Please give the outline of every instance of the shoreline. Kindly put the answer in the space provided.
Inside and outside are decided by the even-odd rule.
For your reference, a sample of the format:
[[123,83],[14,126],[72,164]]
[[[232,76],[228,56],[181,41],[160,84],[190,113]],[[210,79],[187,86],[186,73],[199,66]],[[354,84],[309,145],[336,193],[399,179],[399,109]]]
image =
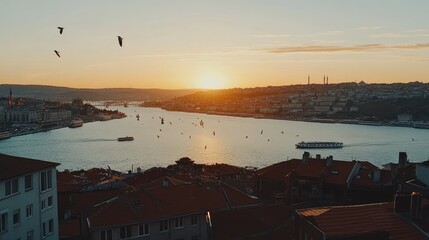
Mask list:
[[[66,121],[68,122],[58,122],[57,125],[46,127],[39,123],[30,124],[26,124],[22,126],[17,126],[19,127],[11,131],[3,130],[2,133],[8,133],[9,135],[0,139],[0,141],[15,137],[27,135],[54,130],[60,129],[63,128],[70,128],[69,125],[70,121]],[[88,121],[84,121],[82,126],[81,127],[87,123],[96,122],[108,121],[112,120],[121,119],[126,117],[126,115],[122,116],[124,117],[113,117],[109,119],[105,119],[101,120],[92,119]],[[24,129],[20,130],[18,128],[20,127],[24,127]]]
[[[206,111],[188,111],[176,109],[172,110],[161,107],[152,107],[162,109],[166,111],[175,112],[198,113],[202,114],[222,116],[241,117],[249,118],[262,119],[283,120],[305,122],[317,123],[340,124],[351,124],[355,125],[376,126],[401,127],[413,128],[418,129],[429,129],[429,123],[420,123],[422,122],[414,123],[415,122],[409,123],[391,122],[387,123],[378,121],[369,121],[354,119],[335,119],[313,118],[291,118],[279,116],[271,116],[263,114],[251,113],[234,113],[228,112]],[[420,127],[416,127],[415,124],[420,124]]]

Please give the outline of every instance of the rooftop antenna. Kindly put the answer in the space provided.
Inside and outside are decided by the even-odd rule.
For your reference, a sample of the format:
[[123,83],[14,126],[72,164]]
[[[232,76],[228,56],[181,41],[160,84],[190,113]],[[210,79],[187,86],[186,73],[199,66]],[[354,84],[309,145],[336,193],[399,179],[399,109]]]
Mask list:
[[324,74],[323,80],[323,84],[325,84],[326,83],[325,76]]

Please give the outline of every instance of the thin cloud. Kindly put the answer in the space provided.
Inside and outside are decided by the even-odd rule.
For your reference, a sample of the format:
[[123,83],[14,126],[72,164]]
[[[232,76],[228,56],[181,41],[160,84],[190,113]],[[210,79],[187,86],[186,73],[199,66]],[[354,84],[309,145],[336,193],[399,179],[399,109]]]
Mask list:
[[380,26],[365,26],[356,28],[358,30],[377,30],[383,28]]
[[393,33],[389,32],[371,35],[370,36],[370,37],[375,38],[408,38],[423,37],[427,37],[429,36],[429,32],[427,30],[419,29],[421,30],[416,30],[408,31],[408,33]]
[[254,34],[256,35],[252,35],[252,37],[261,38],[276,38],[293,37],[313,37],[316,35],[312,34]]
[[400,34],[388,32],[386,32],[384,33],[377,34],[371,35],[369,36],[372,38],[405,38],[414,37],[414,35],[404,34]]
[[391,50],[412,50],[425,49],[429,49],[429,43],[420,43],[422,44],[404,45],[393,45],[371,44],[362,45],[344,46],[327,46],[313,45],[305,46],[285,47],[267,48],[261,49],[257,49],[269,53],[283,54],[292,53],[321,53],[344,52],[369,52]]

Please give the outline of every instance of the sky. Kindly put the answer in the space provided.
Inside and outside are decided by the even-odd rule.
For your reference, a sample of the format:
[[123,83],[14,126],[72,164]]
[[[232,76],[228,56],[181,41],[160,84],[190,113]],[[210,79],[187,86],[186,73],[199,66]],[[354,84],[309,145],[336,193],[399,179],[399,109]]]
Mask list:
[[[329,76],[329,83],[350,82],[385,83],[418,81],[428,83],[429,77],[429,0],[400,0],[322,0],[218,0],[214,1],[202,0],[75,0],[71,1],[57,0],[0,0],[0,84],[26,84],[49,85],[82,88],[160,88],[164,89],[258,87],[297,84],[306,84],[309,75],[311,83],[323,83],[323,76]],[[119,46],[117,36],[123,37],[123,47]],[[64,27],[64,33],[59,35],[59,26]],[[60,57],[56,56],[54,50],[60,51]]]

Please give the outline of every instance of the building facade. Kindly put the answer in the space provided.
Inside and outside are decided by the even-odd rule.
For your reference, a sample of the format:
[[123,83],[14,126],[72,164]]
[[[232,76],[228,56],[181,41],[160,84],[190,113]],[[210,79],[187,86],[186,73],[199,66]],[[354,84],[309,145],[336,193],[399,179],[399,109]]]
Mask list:
[[9,239],[13,240],[20,239],[33,240],[40,239],[51,240],[58,239],[58,223],[56,169],[57,163],[48,162],[16,157],[0,154],[0,239]]

